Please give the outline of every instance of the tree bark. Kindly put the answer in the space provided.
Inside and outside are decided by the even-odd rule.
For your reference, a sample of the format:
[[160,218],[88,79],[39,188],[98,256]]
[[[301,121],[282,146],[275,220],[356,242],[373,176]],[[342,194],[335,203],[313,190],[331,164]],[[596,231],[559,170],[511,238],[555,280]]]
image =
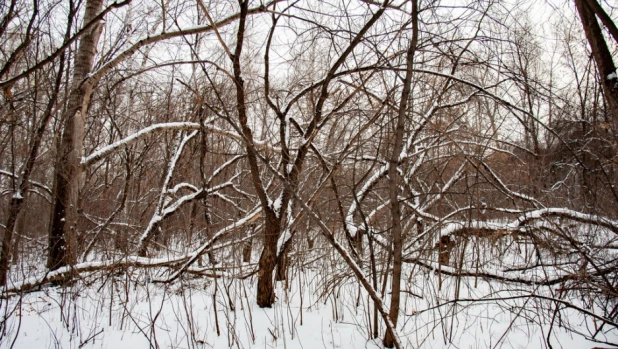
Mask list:
[[[413,70],[413,61],[418,39],[418,0],[412,0],[412,36],[406,57],[406,73],[398,111],[393,150],[389,162],[389,182],[390,210],[392,223],[391,238],[391,244],[393,252],[393,275],[391,283],[391,300],[389,312],[389,316],[393,326],[397,326],[400,302],[402,263],[402,248],[403,242],[402,235],[401,212],[401,206],[399,200],[400,187],[402,182],[397,169],[399,165],[400,157],[403,147],[403,139],[405,131],[405,124],[408,105],[408,101],[411,91],[411,85]],[[387,331],[384,338],[383,343],[386,348],[393,348],[395,344],[391,331]]]
[[602,30],[597,21],[594,10],[586,0],[574,0],[586,37],[591,49],[593,58],[594,58],[602,87],[608,104],[610,118],[614,123],[618,122],[618,79],[616,76],[616,68],[613,61],[611,53],[603,36]]
[[618,28],[607,13],[605,11],[598,2],[597,0],[586,0],[586,1],[590,7],[601,21],[607,28],[611,35],[618,45]]
[[[212,231],[212,223],[206,198],[204,198],[203,201],[204,213],[204,217],[206,224],[206,236],[209,241],[213,236]],[[218,263],[216,259],[212,250],[207,251],[208,259],[208,260],[211,265],[214,265]]]
[[258,279],[257,302],[258,306],[263,307],[271,307],[274,302],[273,272],[276,265],[277,247],[277,243],[281,230],[281,220],[274,211],[270,205],[260,176],[260,172],[258,164],[258,158],[253,141],[252,131],[248,125],[248,119],[245,98],[244,82],[242,76],[240,60],[243,44],[245,27],[248,10],[248,1],[240,1],[240,13],[236,44],[235,50],[232,56],[233,64],[233,70],[236,88],[236,97],[238,117],[244,138],[247,155],[247,159],[249,164],[253,185],[257,192],[265,217],[263,240],[264,247],[258,265]]
[[[252,251],[253,239],[251,236],[243,245],[242,255],[242,259],[243,263],[250,263],[251,261]],[[250,227],[250,234],[252,237],[255,231],[255,225],[252,224]]]
[[264,240],[264,247],[259,260],[258,269],[258,280],[257,305],[263,308],[270,308],[275,300],[273,280],[273,272],[277,263],[277,243],[280,233],[280,220],[273,214],[267,211],[265,215]]
[[277,281],[285,281],[286,279],[286,273],[288,261],[287,251],[282,251],[278,257],[277,260],[277,267],[275,279]]
[[[82,36],[75,59],[75,66],[72,81],[71,91],[66,111],[62,117],[63,127],[63,132],[57,156],[54,178],[54,199],[49,236],[49,252],[47,266],[51,271],[74,262],[77,254],[76,247],[76,228],[78,212],[78,193],[82,174],[81,165],[82,150],[84,131],[84,120],[92,89],[91,85],[82,83],[91,71],[98,42],[102,28],[102,22],[100,21]],[[84,18],[84,24],[91,22],[102,9],[103,0],[87,0]]]
[[11,249],[15,225],[19,213],[23,205],[23,197],[14,195],[10,200],[8,210],[8,215],[7,222],[4,229],[4,233],[1,250],[0,251],[0,286],[5,286],[7,281],[9,266],[9,262],[11,258]]
[[246,242],[244,243],[243,248],[242,254],[243,258],[243,263],[249,263],[251,262],[252,246],[252,238],[251,238]]

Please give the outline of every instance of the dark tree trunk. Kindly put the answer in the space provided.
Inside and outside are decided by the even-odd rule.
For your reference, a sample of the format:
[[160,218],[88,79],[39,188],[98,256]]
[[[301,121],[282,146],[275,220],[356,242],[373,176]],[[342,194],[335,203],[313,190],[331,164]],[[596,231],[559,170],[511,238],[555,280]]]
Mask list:
[[[265,218],[263,240],[264,248],[260,257],[258,268],[258,280],[257,303],[260,307],[271,307],[274,302],[273,273],[276,266],[277,250],[277,243],[281,230],[281,219],[275,213],[271,207],[261,178],[258,163],[258,155],[253,143],[252,131],[249,126],[245,98],[244,82],[242,75],[240,60],[242,50],[248,6],[248,0],[240,1],[240,13],[235,51],[231,56],[233,63],[233,68],[236,90],[236,97],[238,117],[243,135],[245,139],[245,146],[253,184],[257,192]],[[281,205],[284,209],[287,205]]]
[[11,251],[13,234],[18,215],[21,209],[23,201],[22,197],[13,196],[10,200],[8,211],[8,219],[5,227],[1,250],[0,251],[0,286],[6,285],[7,276],[9,268],[9,262],[11,258]]
[[575,0],[575,4],[588,42],[591,48],[592,53],[600,78],[601,85],[608,103],[610,118],[614,123],[618,122],[618,79],[616,76],[616,68],[601,29],[596,19],[594,10],[590,5],[587,0]]
[[23,239],[23,236],[25,232],[24,225],[25,227],[25,213],[21,214],[18,214],[15,231],[20,233],[14,237],[13,242],[11,253],[12,258],[11,259],[11,263],[15,265],[18,263],[20,254],[19,253],[19,248],[20,244]]
[[[389,317],[396,328],[398,318],[400,302],[402,266],[403,262],[402,255],[402,248],[403,242],[401,218],[401,206],[399,200],[400,187],[402,182],[397,169],[399,165],[399,157],[403,147],[403,139],[405,131],[405,124],[407,112],[408,101],[411,91],[411,85],[413,70],[413,60],[418,38],[418,18],[417,0],[412,0],[412,18],[413,30],[410,45],[407,52],[406,61],[406,73],[398,111],[393,150],[389,163],[389,182],[390,210],[392,223],[391,234],[391,244],[393,252],[393,274],[391,286],[391,302],[389,312]],[[387,331],[384,338],[383,343],[385,347],[390,348],[395,346],[394,339],[391,332]]]
[[286,280],[286,273],[288,261],[287,251],[282,251],[284,252],[281,252],[277,259],[277,266],[275,280],[278,281],[282,281]]
[[243,257],[243,263],[249,263],[251,262],[252,248],[252,238],[251,238],[244,244],[242,253]]
[[275,300],[273,281],[273,272],[277,264],[277,244],[280,233],[280,220],[271,213],[267,213],[265,216],[264,239],[264,247],[259,261],[258,270],[258,279],[257,302],[258,306],[270,308]]
[[[209,212],[208,207],[206,200],[204,197],[203,202],[204,212],[204,216],[206,224],[206,237],[209,241],[212,237],[212,228],[211,230],[212,224],[211,217]],[[207,252],[208,256],[208,260],[211,265],[217,264],[214,254],[212,250],[211,250]]]
[[[251,261],[252,252],[253,238],[251,237],[244,243],[243,247],[242,256],[243,263],[250,263]],[[255,231],[255,225],[252,224],[250,228],[250,235],[253,235]]]
[[586,0],[587,3],[601,21],[606,27],[618,45],[618,28],[611,18],[600,5],[597,0]]
[[451,240],[450,236],[442,236],[437,244],[439,257],[438,258],[439,264],[443,266],[450,266],[450,257],[452,249],[455,247],[455,242]]
[[356,233],[353,239],[355,249],[356,249],[359,255],[359,256],[363,256],[363,235],[365,234],[364,230],[360,230],[360,228]]

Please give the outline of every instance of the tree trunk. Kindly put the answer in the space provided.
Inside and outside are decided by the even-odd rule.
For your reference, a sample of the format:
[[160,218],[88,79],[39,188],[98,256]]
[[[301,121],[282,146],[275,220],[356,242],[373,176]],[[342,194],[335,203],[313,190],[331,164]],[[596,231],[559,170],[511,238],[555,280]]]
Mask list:
[[611,18],[600,5],[597,0],[586,0],[587,3],[601,21],[606,27],[618,45],[618,28]]
[[360,257],[361,256],[362,258],[363,254],[363,236],[365,233],[363,230],[359,229],[356,233],[353,240],[355,249],[356,249]]
[[[242,257],[243,263],[250,263],[251,261],[253,239],[252,236],[249,240],[244,243],[242,253]],[[252,224],[250,228],[250,235],[253,235],[255,230],[255,225]]]
[[18,263],[20,255],[19,251],[19,247],[25,233],[25,229],[24,229],[26,217],[25,218],[26,213],[21,213],[23,214],[18,214],[17,221],[15,225],[15,231],[19,233],[14,237],[13,242],[11,253],[12,258],[11,259],[11,263],[14,265]]
[[269,212],[265,214],[264,241],[264,247],[258,265],[258,279],[257,302],[258,306],[270,308],[275,300],[273,281],[273,272],[277,264],[277,244],[280,233],[280,220]]
[[[72,263],[76,257],[76,228],[78,212],[78,194],[81,176],[81,162],[84,131],[84,120],[92,90],[90,84],[84,84],[84,80],[91,71],[98,41],[102,27],[102,23],[96,23],[91,29],[83,34],[75,59],[75,65],[68,105],[65,113],[62,118],[63,126],[63,133],[58,151],[54,177],[54,199],[49,236],[49,252],[47,266],[51,271]],[[87,0],[84,18],[84,24],[90,23],[102,9],[103,0]]]
[[270,206],[269,202],[260,174],[258,163],[258,155],[254,146],[252,131],[248,125],[248,119],[245,98],[244,82],[242,75],[240,60],[243,44],[248,5],[248,0],[240,1],[240,13],[235,51],[231,56],[233,63],[233,68],[236,90],[236,107],[241,128],[245,143],[252,181],[260,201],[264,214],[265,219],[263,240],[264,246],[258,265],[258,281],[257,304],[261,307],[271,307],[274,302],[273,273],[276,265],[277,243],[281,230],[281,220]]
[[[389,312],[389,317],[396,328],[399,312],[402,268],[402,249],[403,241],[402,237],[401,208],[398,198],[402,181],[397,170],[403,146],[403,138],[405,131],[405,125],[408,102],[411,90],[411,85],[414,53],[415,53],[418,37],[418,18],[417,0],[412,0],[412,17],[413,31],[411,40],[406,59],[407,68],[397,116],[397,124],[395,132],[393,151],[390,158],[389,165],[389,182],[390,207],[392,223],[391,238],[391,244],[393,251],[393,274],[391,286],[391,302]],[[392,348],[395,344],[391,331],[387,331],[384,338],[383,343],[386,348]]]
[[441,266],[450,266],[450,257],[452,249],[455,247],[455,242],[451,240],[450,236],[442,236],[437,244],[438,250],[438,261]]
[[[206,237],[209,241],[212,237],[212,231],[211,227],[212,227],[211,217],[209,212],[207,202],[205,197],[203,200],[204,214],[204,216],[206,224]],[[207,254],[208,254],[208,258],[210,265],[214,265],[218,263],[215,258],[214,253],[210,249]]]
[[277,267],[275,279],[277,281],[282,281],[286,280],[286,273],[288,261],[287,251],[282,251],[277,259]]
[[601,29],[598,23],[593,9],[586,0],[575,0],[575,4],[588,42],[591,48],[592,54],[596,64],[597,70],[600,76],[600,80],[606,99],[608,103],[610,118],[615,124],[618,120],[618,83],[618,79],[616,76],[616,68]]
[[11,251],[13,234],[18,215],[21,209],[23,201],[23,197],[15,195],[10,200],[8,211],[8,219],[5,227],[1,250],[0,251],[0,286],[6,285],[9,267],[9,262],[11,258]]
[[243,257],[243,263],[249,263],[251,262],[252,246],[252,238],[251,238],[244,244],[242,253]]

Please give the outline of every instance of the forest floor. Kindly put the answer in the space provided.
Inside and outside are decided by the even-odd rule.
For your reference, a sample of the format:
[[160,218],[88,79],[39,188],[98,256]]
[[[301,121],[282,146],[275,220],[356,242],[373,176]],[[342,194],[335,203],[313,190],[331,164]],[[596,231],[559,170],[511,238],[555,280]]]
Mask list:
[[[290,271],[289,282],[277,282],[277,300],[273,308],[260,309],[255,303],[256,279],[186,277],[171,285],[151,283],[151,271],[140,270],[104,275],[96,273],[67,287],[48,287],[3,301],[1,310],[4,317],[0,347],[8,348],[258,348],[310,349],[319,348],[382,348],[381,338],[372,338],[374,309],[371,301],[349,273],[328,268],[308,269]],[[459,289],[459,299],[479,298],[506,294],[490,283],[441,277],[433,273],[424,273],[406,280],[406,291],[402,297],[401,313],[398,325],[399,334],[406,348],[582,348],[603,347],[561,327],[565,312],[547,324],[548,309],[530,299],[478,302],[452,302],[455,290]],[[571,326],[586,331],[590,324],[573,311],[568,320]],[[605,333],[610,342],[618,341],[616,332]],[[379,320],[379,336],[383,335],[384,327]]]

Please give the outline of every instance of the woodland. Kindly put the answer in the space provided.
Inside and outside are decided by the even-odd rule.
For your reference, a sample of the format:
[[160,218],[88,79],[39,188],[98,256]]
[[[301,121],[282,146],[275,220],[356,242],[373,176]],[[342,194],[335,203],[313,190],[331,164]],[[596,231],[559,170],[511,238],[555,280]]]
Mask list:
[[618,186],[618,3],[607,0],[0,0],[0,348],[11,348],[601,348],[618,346]]

